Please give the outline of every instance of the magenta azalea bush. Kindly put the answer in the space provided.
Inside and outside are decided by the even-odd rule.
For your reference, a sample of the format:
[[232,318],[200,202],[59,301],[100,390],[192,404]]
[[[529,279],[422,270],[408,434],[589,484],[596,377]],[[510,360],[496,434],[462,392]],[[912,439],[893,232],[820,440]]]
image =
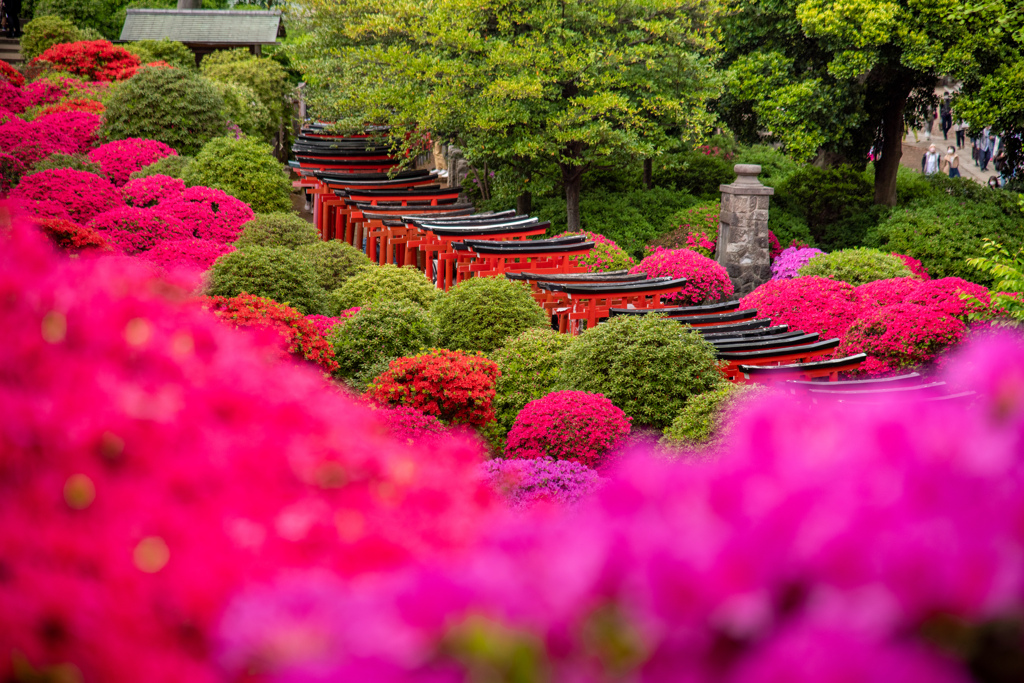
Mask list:
[[815,248],[791,246],[781,251],[772,264],[771,269],[773,280],[798,278],[800,268],[807,264],[812,258],[825,252]]
[[902,303],[921,286],[921,280],[917,278],[906,277],[877,280],[859,285],[856,289],[864,306],[869,307],[882,307]]
[[88,226],[104,235],[113,246],[125,254],[132,255],[149,250],[161,242],[171,240],[178,241],[190,239],[192,234],[189,228],[181,221],[158,210],[122,206],[101,214],[89,222]]
[[566,506],[574,506],[597,491],[605,480],[594,470],[578,462],[570,460],[555,460],[547,458],[519,459],[496,458],[485,462],[482,466],[486,481],[499,493],[513,510],[525,510],[537,504],[544,503]]
[[67,93],[67,91],[47,80],[41,79],[36,81],[29,83],[22,87],[22,93],[27,98],[29,107],[42,106],[59,102]]
[[17,214],[32,218],[41,220],[46,219],[57,219],[71,221],[68,211],[60,204],[54,201],[46,200],[23,200],[12,205]]
[[526,459],[545,458],[576,461],[590,468],[597,468],[605,464],[623,443],[631,428],[631,419],[603,395],[570,390],[554,392],[530,402],[519,412],[507,437],[505,457]]
[[249,205],[220,190],[202,186],[187,188],[181,198],[161,204],[161,209],[182,221],[200,238],[220,242],[233,242],[241,232],[242,225],[253,219],[255,215]]
[[781,396],[750,409],[722,459],[699,467],[639,456],[622,463],[609,482],[571,511],[548,507],[495,522],[470,550],[435,561],[427,559],[369,582],[349,582],[319,571],[289,576],[241,591],[219,622],[218,658],[230,676],[241,676],[257,667],[270,683],[331,681],[450,682],[473,680],[613,681],[715,683],[964,683],[1014,680],[990,672],[1016,670],[1024,593],[1024,360],[1020,339],[1003,338],[978,346],[946,376],[952,384],[979,392],[976,404],[957,402],[919,403],[893,397],[881,405],[815,404]]
[[[922,281],[918,288],[906,297],[905,302],[918,304],[956,317],[966,322],[968,315],[972,312],[980,312],[991,304],[991,297],[987,288],[958,277],[947,277],[942,279]],[[962,297],[966,295],[974,297],[979,303],[974,303]]]
[[17,201],[53,201],[63,207],[72,221],[84,225],[99,214],[124,205],[123,199],[117,189],[107,180],[95,174],[71,169],[57,169],[43,171],[32,175],[26,182],[22,182],[10,194],[11,199]]
[[578,265],[585,266],[588,272],[597,273],[621,270],[627,270],[635,265],[635,260],[614,241],[600,234],[586,231],[564,233],[564,236],[582,235],[596,244],[590,253],[577,259]]
[[413,445],[426,439],[433,439],[448,434],[448,428],[434,416],[410,406],[392,406],[378,409],[375,414],[381,423],[386,427],[388,434],[399,442]]
[[678,305],[696,305],[708,301],[715,301],[732,295],[734,290],[725,268],[712,259],[688,249],[667,249],[658,247],[629,272],[633,273],[646,273],[648,278],[663,277],[679,278],[684,277],[689,280],[680,291],[663,298]]
[[141,178],[128,180],[121,189],[122,196],[128,205],[141,208],[146,208],[154,206],[163,202],[172,203],[183,198],[185,190],[184,182],[179,178],[157,174]]
[[177,151],[161,141],[139,138],[128,138],[104,143],[88,154],[90,160],[101,165],[103,171],[117,187],[125,185],[129,180],[132,173],[167,156],[177,156]]
[[893,255],[900,259],[915,276],[923,280],[930,280],[931,276],[923,265],[920,260],[914,258],[903,254],[893,253]]
[[[145,259],[161,267],[166,271],[181,269],[203,272],[209,269],[220,256],[235,251],[235,247],[231,244],[218,242],[191,237],[180,239],[164,239],[156,242],[152,247],[140,254]],[[172,221],[177,220],[171,217],[163,216],[165,220]]]
[[932,308],[912,303],[900,303],[882,307],[868,309],[851,324],[838,351],[839,355],[868,354],[868,358],[857,371],[865,374],[875,376],[897,373],[902,370],[919,368],[934,362],[940,355],[961,342],[967,332],[967,326],[951,314]]
[[85,153],[95,141],[101,120],[98,115],[84,112],[61,112],[40,116],[31,122],[27,122],[19,118],[10,118],[0,125],[0,150],[16,157],[29,168],[54,153],[72,154]]
[[788,324],[790,329],[820,334],[821,339],[842,338],[850,325],[860,313],[861,305],[856,288],[847,283],[814,276],[807,276],[790,279],[771,280],[741,299],[740,306],[744,309],[755,308],[760,318],[771,318],[774,324]]
[[21,114],[29,105],[29,101],[24,94],[22,89],[10,83],[6,80],[0,78],[0,108],[9,111],[14,114]]
[[337,325],[341,322],[341,318],[317,314],[304,315],[305,319],[313,324],[320,334],[325,336]]

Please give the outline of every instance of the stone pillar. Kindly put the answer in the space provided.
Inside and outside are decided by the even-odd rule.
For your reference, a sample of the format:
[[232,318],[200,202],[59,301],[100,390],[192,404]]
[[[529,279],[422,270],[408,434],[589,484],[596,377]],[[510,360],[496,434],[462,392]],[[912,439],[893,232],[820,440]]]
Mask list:
[[757,177],[761,170],[760,165],[738,164],[733,167],[738,177],[733,183],[720,186],[721,198],[720,221],[716,257],[717,262],[725,267],[734,286],[736,298],[743,296],[770,279],[770,261],[768,237],[769,200],[774,190],[761,184]]

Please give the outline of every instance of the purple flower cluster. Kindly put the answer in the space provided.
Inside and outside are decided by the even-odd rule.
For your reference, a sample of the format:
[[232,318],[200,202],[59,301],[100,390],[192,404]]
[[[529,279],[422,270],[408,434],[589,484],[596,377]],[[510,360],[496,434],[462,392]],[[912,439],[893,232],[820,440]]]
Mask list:
[[605,480],[594,470],[576,461],[545,458],[527,459],[507,459],[499,458],[483,462],[482,467],[488,482],[507,502],[511,508],[518,510],[526,509],[538,503],[552,503],[560,505],[575,505],[598,489]]
[[772,264],[771,269],[773,280],[797,278],[799,274],[799,270],[815,256],[826,253],[816,248],[791,246],[781,251]]

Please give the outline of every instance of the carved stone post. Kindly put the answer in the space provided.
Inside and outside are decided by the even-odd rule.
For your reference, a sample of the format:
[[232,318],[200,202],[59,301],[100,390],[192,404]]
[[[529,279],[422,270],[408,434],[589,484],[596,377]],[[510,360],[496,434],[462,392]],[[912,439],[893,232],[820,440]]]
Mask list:
[[736,164],[734,169],[738,177],[733,183],[720,186],[721,198],[720,221],[716,255],[717,262],[725,267],[734,286],[736,296],[741,297],[770,279],[770,262],[768,236],[769,200],[775,189],[763,185],[757,177],[761,170],[760,165]]

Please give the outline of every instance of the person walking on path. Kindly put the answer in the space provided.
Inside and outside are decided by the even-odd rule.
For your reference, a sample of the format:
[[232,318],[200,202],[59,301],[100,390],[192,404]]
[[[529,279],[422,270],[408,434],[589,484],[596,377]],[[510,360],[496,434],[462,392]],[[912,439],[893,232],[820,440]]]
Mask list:
[[978,142],[978,166],[982,172],[986,172],[992,156],[992,142],[990,132],[990,128],[986,127],[983,130]]
[[933,143],[924,154],[921,161],[922,172],[926,175],[932,175],[939,172],[940,156],[935,145]]
[[942,160],[942,170],[948,173],[949,178],[961,177],[959,166],[959,157],[956,148],[953,146],[949,146],[945,155]]
[[964,121],[960,120],[954,126],[956,140],[956,144],[959,149],[964,148],[967,126]]
[[943,132],[944,140],[948,140],[948,133],[953,125],[949,92],[945,93],[939,109],[940,123]]

